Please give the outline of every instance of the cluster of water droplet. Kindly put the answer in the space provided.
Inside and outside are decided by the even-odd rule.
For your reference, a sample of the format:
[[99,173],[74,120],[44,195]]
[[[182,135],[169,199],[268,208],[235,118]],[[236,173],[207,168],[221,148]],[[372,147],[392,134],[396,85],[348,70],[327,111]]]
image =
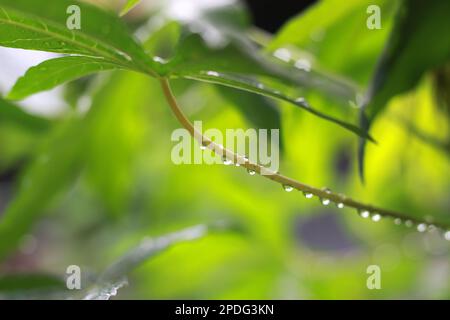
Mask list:
[[289,49],[285,48],[278,48],[278,49],[274,51],[273,56],[282,61],[288,63],[294,63],[294,67],[300,70],[307,72],[311,71],[311,63],[308,59],[304,58],[296,59],[298,60],[293,60],[293,55],[291,51]]
[[370,218],[372,221],[377,222],[381,220],[381,215],[377,213],[372,213],[368,210],[364,209],[358,211],[360,216],[365,219]]
[[[382,219],[382,215],[376,212],[372,212],[367,209],[358,209],[358,213],[362,218],[366,219],[370,218],[373,222],[377,222]],[[418,223],[416,226],[417,231],[422,233],[428,231],[434,231],[438,229],[435,225],[431,224],[423,223]],[[394,224],[399,225],[404,225],[409,228],[413,227],[415,224],[412,220],[408,219],[404,220],[404,221],[400,218],[394,218]],[[320,201],[322,205],[327,206],[333,202],[333,201],[325,197],[319,197]],[[292,192],[295,188],[288,184],[283,184],[282,187],[287,192]],[[314,197],[313,193],[307,191],[303,191],[304,198],[310,199]],[[443,230],[443,235],[446,240],[450,241],[450,230]],[[233,161],[229,159],[225,156],[223,156],[223,161],[224,165],[232,165]],[[343,202],[336,202],[336,207],[340,209],[344,208],[345,206]],[[249,175],[254,175],[257,173],[254,169],[248,168],[247,171]],[[321,189],[326,193],[331,194],[331,190],[328,188]],[[249,161],[247,157],[243,157],[245,164]],[[239,166],[241,165],[238,162],[234,165]],[[207,147],[201,146],[202,150]],[[342,195],[342,198],[346,197]]]
[[[376,212],[372,212],[366,209],[358,209],[358,213],[362,218],[366,219],[370,218],[371,221],[377,222],[382,219],[382,215]],[[422,233],[427,231],[431,232],[439,229],[435,225],[426,223],[417,223],[416,226],[417,231]],[[395,218],[393,222],[397,225],[404,225],[409,228],[413,227],[415,224],[412,220],[408,219],[404,220],[404,221],[400,218]],[[332,201],[325,197],[319,197],[320,201],[324,206],[328,206]],[[310,199],[314,197],[314,193],[303,191],[304,198]],[[450,230],[444,230],[443,235],[446,240],[450,241]],[[283,189],[287,192],[291,192],[294,188],[289,185],[283,185]],[[336,202],[336,207],[340,209],[344,208],[345,206],[343,202]],[[331,191],[327,188],[322,189],[327,193],[331,193]]]
[[[421,233],[428,232],[434,232],[440,229],[431,223],[426,223],[422,222],[416,223],[409,219],[394,218],[393,220],[394,224],[399,226],[403,225],[409,228],[415,227],[417,231]],[[372,221],[380,221],[382,216],[377,213],[372,213],[368,210],[359,210],[359,215],[363,218],[371,218]],[[445,239],[450,241],[450,230],[441,230]]]

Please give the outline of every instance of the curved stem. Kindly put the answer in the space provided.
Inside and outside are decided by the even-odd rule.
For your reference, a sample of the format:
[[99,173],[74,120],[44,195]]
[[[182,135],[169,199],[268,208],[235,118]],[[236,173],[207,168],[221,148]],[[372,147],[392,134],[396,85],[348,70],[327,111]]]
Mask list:
[[[325,189],[321,189],[310,186],[283,175],[277,172],[268,172],[268,169],[256,163],[251,162],[243,156],[235,154],[233,151],[227,149],[222,146],[217,144],[197,130],[185,115],[179,106],[172,92],[169,82],[167,78],[160,78],[161,85],[166,99],[176,117],[183,127],[202,145],[212,150],[217,154],[219,154],[227,159],[240,164],[240,166],[259,174],[265,173],[261,176],[279,183],[285,186],[289,186],[310,195],[314,195],[322,199],[326,199],[337,204],[357,209],[361,212],[365,211],[372,214],[376,213],[382,216],[401,219],[401,221],[409,221],[416,224],[425,224],[430,224],[418,218],[410,216],[406,214],[361,203],[342,194],[335,193]],[[433,226],[444,230],[449,229],[447,225],[440,223],[432,223]]]

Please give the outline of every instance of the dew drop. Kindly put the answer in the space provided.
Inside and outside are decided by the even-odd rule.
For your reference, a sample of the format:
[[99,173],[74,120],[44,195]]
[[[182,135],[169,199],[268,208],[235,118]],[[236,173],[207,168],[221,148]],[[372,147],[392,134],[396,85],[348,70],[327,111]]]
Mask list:
[[249,169],[247,170],[248,174],[252,176],[256,174],[256,171],[252,169]]
[[402,221],[400,218],[396,218],[394,221],[395,224],[397,225],[401,225]]
[[371,217],[372,221],[377,222],[381,220],[381,215],[379,214],[375,214]]
[[209,76],[219,77],[219,73],[214,71],[208,71],[207,74]]
[[417,231],[421,232],[425,232],[427,229],[427,225],[424,223],[419,223],[421,224],[417,225]]
[[200,147],[201,150],[206,150],[206,146],[202,145]]
[[295,102],[298,104],[305,104],[306,102],[305,98],[301,97],[300,97],[296,99],[295,98]]
[[359,212],[359,215],[363,218],[368,218],[370,216],[370,212],[366,210],[363,210]]
[[289,192],[293,191],[294,188],[292,186],[288,185],[283,185],[283,189],[287,192]]
[[306,59],[300,59],[295,62],[295,67],[301,70],[308,72],[311,70],[311,66],[310,62]]
[[232,164],[233,162],[229,159],[224,156],[222,159],[225,166],[226,164],[227,166]]
[[336,204],[337,208],[341,209],[344,208],[345,205],[342,203],[338,203]]
[[405,226],[408,227],[412,227],[413,226],[413,222],[410,220],[406,220],[405,222]]
[[321,198],[321,202],[324,206],[328,206],[329,205],[331,201],[329,199],[323,198],[322,200]]
[[291,53],[288,49],[284,48],[280,48],[276,50],[273,55],[277,58],[285,62],[289,62],[291,58]]
[[313,194],[309,192],[303,192],[303,196],[304,194],[305,198],[310,199],[313,197]]

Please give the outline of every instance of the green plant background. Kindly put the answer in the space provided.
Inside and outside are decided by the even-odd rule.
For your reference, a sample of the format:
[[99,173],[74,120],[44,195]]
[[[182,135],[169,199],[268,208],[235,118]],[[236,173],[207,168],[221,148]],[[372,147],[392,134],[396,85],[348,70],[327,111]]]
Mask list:
[[[386,219],[376,223],[360,218],[355,210],[321,206],[318,200],[305,199],[300,192],[285,193],[281,186],[259,176],[249,176],[243,168],[215,165],[174,165],[171,160],[171,132],[180,126],[168,107],[157,80],[135,72],[118,70],[87,77],[65,85],[66,106],[61,114],[50,119],[25,112],[9,101],[0,99],[0,169],[2,177],[0,193],[1,208],[24,213],[10,216],[6,222],[20,240],[17,246],[7,237],[0,239],[0,249],[11,252],[0,262],[0,297],[45,297],[64,275],[67,265],[76,264],[93,277],[146,236],[159,236],[194,225],[228,221],[234,228],[210,233],[198,240],[179,243],[142,263],[128,275],[129,285],[119,291],[118,298],[159,299],[183,298],[204,299],[331,299],[450,298],[449,243],[433,232],[422,234]],[[210,84],[183,79],[173,80],[175,95],[191,120],[202,120],[206,128],[281,128],[283,149],[280,172],[310,185],[327,187],[365,202],[402,211],[427,220],[449,221],[448,102],[437,100],[438,92],[448,97],[449,87],[436,86],[437,73],[449,79],[448,63],[426,68],[411,88],[395,89],[371,127],[370,133],[378,143],[367,143],[365,157],[365,184],[360,181],[357,158],[358,138],[352,133],[281,101],[276,101]],[[281,47],[290,49],[292,54],[312,61],[312,69],[331,78],[346,79],[362,91],[370,86],[377,64],[393,28],[398,8],[407,4],[399,1],[374,1],[382,7],[382,30],[370,30],[365,27],[368,1],[324,1],[287,23],[277,35],[260,35],[248,25],[246,30],[265,45],[265,52],[270,53]],[[358,120],[359,110],[353,107],[347,96],[331,95],[319,90],[265,79],[268,83],[294,95],[304,96],[316,109],[354,121]],[[146,48],[162,57],[198,55],[198,45],[175,48],[178,23],[173,21],[161,28],[152,29]],[[382,269],[382,290],[368,290],[366,268],[374,263]],[[125,17],[131,28],[141,24],[148,12],[138,7]],[[234,57],[218,48],[208,66]],[[80,112],[80,99],[83,95],[92,98],[88,112]],[[446,30],[427,35],[431,44],[442,41]],[[174,64],[177,73],[205,66]],[[415,68],[413,55],[407,68]],[[314,236],[306,230],[314,227]],[[422,46],[426,56],[428,47]]]

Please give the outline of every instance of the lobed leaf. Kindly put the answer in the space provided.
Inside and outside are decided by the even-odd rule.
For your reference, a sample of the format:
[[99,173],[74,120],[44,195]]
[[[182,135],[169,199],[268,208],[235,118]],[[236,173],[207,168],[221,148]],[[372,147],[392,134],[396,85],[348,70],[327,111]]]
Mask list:
[[[47,0],[45,6],[35,0],[0,0],[0,45],[8,47],[71,54],[78,54],[99,57],[119,65],[155,75],[158,67],[129,33],[126,27],[117,17],[94,6],[77,1],[67,0]],[[67,20],[71,13],[67,10],[75,5],[80,9],[81,29],[70,30],[67,26]]]

